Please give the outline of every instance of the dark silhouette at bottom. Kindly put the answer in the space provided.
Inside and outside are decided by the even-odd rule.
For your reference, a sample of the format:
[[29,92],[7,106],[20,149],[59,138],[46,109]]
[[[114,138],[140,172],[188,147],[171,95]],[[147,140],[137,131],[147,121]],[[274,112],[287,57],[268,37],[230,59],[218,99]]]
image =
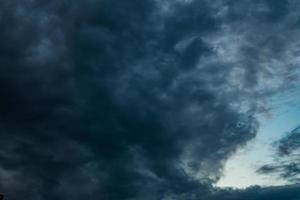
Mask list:
[[4,200],[4,195],[2,194],[0,194],[0,200]]

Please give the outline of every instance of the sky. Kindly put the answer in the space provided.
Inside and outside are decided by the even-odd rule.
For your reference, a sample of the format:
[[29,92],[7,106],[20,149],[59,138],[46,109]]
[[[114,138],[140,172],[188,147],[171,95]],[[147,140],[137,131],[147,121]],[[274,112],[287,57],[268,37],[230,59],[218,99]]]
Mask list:
[[279,200],[300,200],[300,85],[299,81],[300,61],[300,3],[296,0],[214,0],[13,0],[0,2],[0,189],[7,199],[62,200]]
[[300,101],[300,88],[297,87],[292,90],[288,90],[281,94],[275,95],[268,100],[271,108],[271,115],[267,115],[260,116],[260,127],[255,138],[237,151],[232,157],[228,159],[225,165],[224,174],[223,176],[216,185],[220,187],[226,187],[245,188],[253,185],[274,186],[287,184],[291,184],[288,180],[273,176],[266,176],[262,174],[257,174],[256,169],[261,165],[274,161],[274,143],[289,134],[291,127],[297,127],[299,124],[300,108],[298,104]]

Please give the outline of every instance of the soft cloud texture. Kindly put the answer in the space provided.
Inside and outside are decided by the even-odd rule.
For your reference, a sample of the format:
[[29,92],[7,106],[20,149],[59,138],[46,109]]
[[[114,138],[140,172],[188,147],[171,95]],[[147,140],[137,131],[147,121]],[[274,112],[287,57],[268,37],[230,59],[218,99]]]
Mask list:
[[273,188],[254,188],[242,191],[216,189],[211,186],[222,176],[222,167],[227,158],[248,141],[255,137],[258,126],[256,115],[267,110],[265,97],[292,85],[295,78],[294,71],[298,63],[298,17],[296,1],[284,1],[278,4],[267,1],[199,1],[138,0],[42,1],[28,0],[24,1],[12,0],[0,3],[0,43],[0,86],[2,93],[0,103],[1,134],[0,139],[0,187],[10,199],[93,199],[113,200],[192,199],[274,199],[274,194],[288,200],[299,198],[298,186]]

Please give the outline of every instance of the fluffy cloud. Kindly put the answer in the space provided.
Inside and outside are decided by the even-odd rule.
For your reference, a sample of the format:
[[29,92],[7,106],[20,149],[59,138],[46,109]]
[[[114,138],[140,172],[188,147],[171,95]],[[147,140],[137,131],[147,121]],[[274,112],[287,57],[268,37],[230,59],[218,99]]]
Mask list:
[[297,22],[296,3],[292,1],[275,4],[269,1],[217,1],[213,4],[208,1],[171,1],[165,0],[123,1],[111,0],[93,1],[39,1],[31,0],[21,1],[14,0],[0,3],[0,25],[2,30],[0,34],[0,86],[2,93],[0,103],[1,134],[0,139],[0,187],[11,198],[54,199],[132,199],[144,200],[159,199],[220,199],[219,195],[229,199],[242,199],[251,193],[250,199],[272,199],[273,190],[292,200],[298,193],[289,187],[236,191],[215,189],[211,186],[220,178],[224,161],[237,149],[255,136],[258,125],[255,115],[266,110],[265,97],[293,84],[294,69],[298,63]]

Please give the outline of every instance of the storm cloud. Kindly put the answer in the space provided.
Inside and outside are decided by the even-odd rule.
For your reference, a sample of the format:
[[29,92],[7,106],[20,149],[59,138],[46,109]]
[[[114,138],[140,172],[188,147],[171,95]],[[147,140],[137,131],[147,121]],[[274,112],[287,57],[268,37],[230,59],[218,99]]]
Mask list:
[[298,185],[273,188],[255,188],[244,190],[217,189],[212,186],[221,177],[224,163],[237,149],[255,137],[259,124],[256,115],[268,112],[267,97],[294,85],[299,61],[299,3],[295,1],[283,1],[276,3],[267,0],[243,1],[220,1],[148,0],[91,0],[85,1],[12,0],[0,2],[0,95],[0,189],[11,199],[73,199],[129,200],[180,199],[295,199],[299,197]]

